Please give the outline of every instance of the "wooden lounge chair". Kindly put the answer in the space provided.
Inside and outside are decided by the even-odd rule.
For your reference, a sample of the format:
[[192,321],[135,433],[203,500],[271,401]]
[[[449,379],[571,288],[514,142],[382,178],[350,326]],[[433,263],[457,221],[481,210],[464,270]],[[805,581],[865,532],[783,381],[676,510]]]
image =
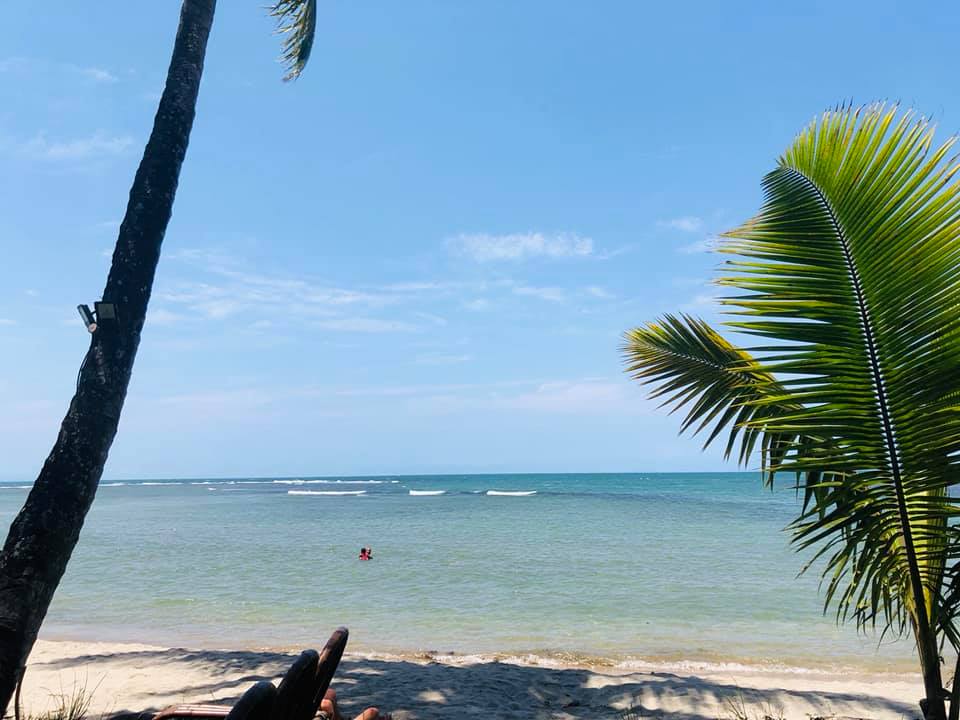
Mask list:
[[312,720],[316,714],[342,657],[349,635],[347,628],[342,627],[335,630],[319,655],[315,650],[305,650],[294,662],[284,675],[278,687],[267,681],[260,681],[247,690],[234,706],[210,704],[181,704],[165,708],[155,715],[154,720]]

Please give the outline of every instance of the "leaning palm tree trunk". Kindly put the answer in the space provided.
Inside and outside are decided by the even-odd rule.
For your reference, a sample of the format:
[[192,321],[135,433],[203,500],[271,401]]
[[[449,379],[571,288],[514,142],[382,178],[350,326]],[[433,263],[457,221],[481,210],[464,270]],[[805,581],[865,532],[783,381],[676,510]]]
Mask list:
[[131,189],[128,205],[120,230],[102,299],[117,306],[118,322],[101,322],[83,362],[75,393],[55,444],[10,531],[0,556],[0,715],[4,714],[60,579],[77,542],[87,512],[93,500],[117,428],[144,322],[162,242],[167,228],[194,117],[207,42],[214,15],[215,0],[184,0],[173,55],[153,129]]

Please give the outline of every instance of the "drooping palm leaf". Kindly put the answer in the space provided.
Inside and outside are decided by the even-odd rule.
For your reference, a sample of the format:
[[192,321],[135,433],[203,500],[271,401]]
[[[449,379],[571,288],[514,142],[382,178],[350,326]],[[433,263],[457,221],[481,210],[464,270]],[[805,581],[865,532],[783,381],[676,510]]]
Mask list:
[[[686,406],[688,411],[681,424],[681,433],[691,428],[696,435],[713,423],[703,445],[709,446],[724,429],[730,429],[724,456],[729,457],[740,439],[739,460],[744,463],[764,434],[762,424],[747,424],[751,420],[764,417],[768,410],[759,403],[762,399],[783,396],[784,391],[771,374],[760,370],[754,358],[730,343],[703,321],[686,315],[666,315],[660,320],[626,332],[623,349],[627,372],[635,379],[654,386],[650,397],[663,400],[661,407],[671,407],[671,413]],[[794,434],[777,439],[777,446],[791,443]]]
[[282,59],[287,68],[287,73],[283,79],[287,81],[299,78],[309,58],[314,40],[316,25],[316,0],[279,0],[269,8],[270,14],[278,20],[277,32],[284,35],[282,46]]
[[934,148],[932,128],[923,120],[880,105],[858,110],[843,108],[825,114],[801,133],[764,181],[766,200],[758,216],[726,236],[720,250],[733,256],[720,283],[734,293],[724,301],[735,330],[761,338],[762,345],[741,352],[710,330],[708,358],[723,355],[762,382],[723,383],[719,373],[694,362],[697,352],[670,353],[664,344],[695,350],[709,333],[671,323],[644,327],[629,334],[630,372],[640,380],[659,382],[668,404],[690,406],[684,427],[719,419],[708,441],[729,425],[729,450],[739,437],[789,438],[785,452],[760,456],[768,473],[790,470],[816,489],[794,526],[797,544],[814,550],[823,567],[827,604],[834,603],[841,618],[853,616],[859,625],[882,620],[886,629],[913,629],[918,641],[927,697],[937,716],[943,709],[935,634],[943,631],[957,646],[960,635],[952,625],[960,598],[960,537],[955,525],[960,510],[951,498],[960,476],[960,188],[953,178],[957,167],[948,155],[952,140]]
[[[804,547],[827,543],[828,596],[862,619],[884,610],[891,621],[902,618],[897,608],[905,608],[919,634],[927,634],[940,606],[944,564],[959,551],[945,542],[945,528],[959,510],[949,499],[949,487],[959,482],[956,453],[960,450],[960,415],[954,395],[960,382],[960,189],[952,179],[957,168],[947,156],[952,139],[933,150],[933,129],[922,119],[877,106],[864,109],[829,112],[802,132],[764,181],[766,201],[758,216],[729,234],[720,251],[737,255],[720,284],[743,292],[724,301],[737,317],[729,326],[775,342],[766,348],[759,367],[779,378],[802,406],[794,412],[765,419],[767,431],[823,438],[813,453],[787,455],[779,467],[802,472],[826,465],[847,474],[843,485],[831,498],[832,506],[805,515],[798,525],[798,540]],[[936,649],[922,648],[931,663]]]
[[[661,407],[669,407],[671,413],[686,407],[687,412],[681,424],[681,433],[691,428],[696,435],[708,430],[703,447],[708,446],[728,429],[725,456],[730,457],[739,441],[738,462],[745,465],[759,446],[762,467],[766,484],[772,486],[775,472],[788,452],[799,453],[810,452],[811,440],[790,432],[784,433],[768,432],[764,424],[764,418],[795,412],[800,406],[773,375],[763,370],[752,355],[730,343],[704,321],[684,314],[677,316],[668,314],[659,320],[627,332],[622,350],[628,373],[636,380],[652,386],[651,399],[662,399]],[[829,506],[826,494],[837,481],[836,475],[824,467],[815,472],[807,471],[796,478],[804,494],[804,508],[820,508]]]

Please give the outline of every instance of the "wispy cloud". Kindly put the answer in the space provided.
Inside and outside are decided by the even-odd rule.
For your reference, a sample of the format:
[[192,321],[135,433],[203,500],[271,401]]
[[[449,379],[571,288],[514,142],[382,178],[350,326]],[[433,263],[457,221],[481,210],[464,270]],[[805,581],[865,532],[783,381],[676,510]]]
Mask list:
[[696,295],[690,300],[682,305],[680,309],[687,312],[702,312],[706,309],[716,305],[720,296],[718,295],[705,292]]
[[518,261],[536,258],[566,258],[587,257],[594,253],[594,244],[592,239],[569,233],[549,235],[537,232],[501,235],[479,234],[462,234],[447,240],[447,245],[454,253],[467,257],[476,262]]
[[681,232],[700,232],[703,228],[703,218],[696,217],[695,215],[685,215],[680,217],[657,221],[657,227],[664,228],[668,230],[678,230]]
[[526,296],[535,297],[545,301],[554,302],[562,302],[565,298],[565,293],[561,288],[555,287],[542,287],[518,286],[513,289],[514,293],[521,296]]
[[110,84],[118,82],[118,77],[112,73],[105,69],[97,67],[82,67],[77,65],[69,64],[64,67],[78,74],[95,82],[100,83]]
[[645,412],[646,408],[638,402],[638,398],[627,383],[596,379],[544,383],[529,391],[512,396],[502,398],[498,401],[502,406],[518,410],[553,413],[604,414],[616,411],[625,412]]
[[479,312],[489,310],[492,306],[491,302],[487,299],[483,298],[478,298],[476,299],[470,300],[463,303],[463,307],[470,311]]
[[414,332],[418,330],[417,326],[406,322],[363,317],[352,317],[348,318],[338,318],[315,323],[316,327],[336,331],[362,333],[383,333]]
[[268,313],[273,317],[326,318],[334,316],[344,309],[353,307],[382,308],[400,301],[398,295],[333,287],[294,277],[246,271],[232,255],[213,250],[184,249],[170,254],[169,258],[181,261],[207,274],[204,280],[179,280],[162,286],[157,293],[159,299],[171,305],[189,309],[190,313],[211,319],[223,319],[243,312]]
[[414,361],[416,364],[423,365],[437,366],[459,364],[467,362],[471,360],[472,356],[465,354],[454,354],[432,353],[417,356]]
[[172,312],[164,308],[158,308],[154,309],[150,308],[147,315],[147,320],[150,325],[173,326],[184,322],[187,318],[186,316],[178,313]]
[[219,390],[181,394],[159,398],[154,401],[158,407],[176,409],[178,413],[186,413],[189,421],[219,417],[237,418],[261,413],[276,401],[275,395],[269,389],[251,388],[240,388],[238,389]]
[[[485,281],[461,281],[417,280],[347,288],[328,285],[313,279],[287,274],[250,270],[242,259],[230,253],[213,249],[187,248],[168,253],[167,257],[180,263],[188,272],[179,274],[179,279],[164,283],[156,292],[157,298],[172,310],[207,319],[223,319],[246,313],[247,321],[267,317],[280,320],[291,319],[329,330],[360,333],[403,332],[421,331],[430,326],[445,327],[450,321],[435,309],[456,307],[462,293],[486,290],[491,284]],[[390,311],[395,315],[401,309],[406,317],[381,318],[375,316]],[[504,281],[493,285],[507,287]],[[448,304],[437,305],[441,299]]]
[[684,216],[680,217],[658,221],[658,227],[688,232],[697,232],[701,230],[704,224],[701,218],[694,216]]
[[719,240],[714,236],[710,236],[678,248],[677,251],[683,254],[696,254],[712,252],[716,250]]
[[586,294],[599,299],[612,299],[614,295],[602,287],[596,286],[588,286],[583,289]]
[[13,320],[8,318],[4,318],[0,317],[0,326],[12,326],[16,324],[16,321]]
[[440,327],[444,327],[448,325],[447,319],[432,313],[426,312],[416,312],[415,316],[427,321],[433,325]]
[[[505,411],[534,415],[562,413],[584,416],[638,415],[650,413],[651,407],[629,382],[605,378],[584,378],[563,380],[505,380],[475,383],[403,385],[337,386],[263,386],[226,387],[149,399],[150,413],[166,410],[189,411],[177,421],[188,422],[215,416],[241,422],[255,418],[262,422],[264,415],[280,410],[286,415],[299,406],[317,408],[317,399],[323,399],[324,413],[333,416],[362,413],[406,412],[428,415],[461,414],[466,411],[494,413],[499,416]],[[442,362],[458,363],[468,362],[471,357],[452,355]]]
[[110,136],[100,132],[89,137],[70,140],[50,140],[42,133],[35,136],[31,139],[20,144],[17,148],[19,152],[32,158],[53,161],[72,161],[92,159],[107,156],[114,156],[122,154],[132,145],[133,141],[130,136]]
[[95,66],[90,66],[32,58],[21,56],[15,56],[0,60],[0,72],[14,72],[18,73],[47,72],[65,73],[73,75],[79,75],[96,83],[105,84],[112,84],[118,82],[119,78],[113,73],[107,69]]

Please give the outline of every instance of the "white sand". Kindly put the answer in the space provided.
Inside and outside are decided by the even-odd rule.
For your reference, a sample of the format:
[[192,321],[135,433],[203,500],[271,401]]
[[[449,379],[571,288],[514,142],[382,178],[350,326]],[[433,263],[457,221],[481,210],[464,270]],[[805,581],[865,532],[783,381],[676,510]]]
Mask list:
[[[660,670],[621,672],[604,668],[564,667],[478,660],[474,658],[391,658],[346,655],[334,683],[346,710],[354,714],[368,704],[393,711],[396,720],[427,720],[433,718],[541,718],[598,720],[621,717],[620,709],[641,706],[643,718],[732,718],[727,702],[742,700],[751,716],[761,720],[765,714],[792,720],[829,716],[898,720],[919,717],[917,699],[923,694],[918,675],[885,675],[771,672],[738,668],[691,673]],[[297,652],[168,649],[135,644],[38,641],[30,660],[23,689],[23,707],[37,713],[50,706],[51,693],[71,692],[77,684],[94,691],[93,713],[149,712],[177,702],[226,702],[236,698],[257,679],[276,679],[292,661]]]

